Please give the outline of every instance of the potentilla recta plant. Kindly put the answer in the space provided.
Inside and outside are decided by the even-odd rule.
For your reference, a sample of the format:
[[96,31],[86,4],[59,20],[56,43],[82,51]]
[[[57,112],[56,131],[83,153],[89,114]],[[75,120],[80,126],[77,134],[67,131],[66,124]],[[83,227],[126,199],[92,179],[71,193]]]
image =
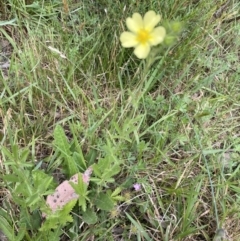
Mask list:
[[[124,31],[120,36],[120,40],[122,47],[127,48],[134,48],[134,53],[138,59],[144,60],[140,64],[140,68],[141,74],[135,76],[140,76],[140,81],[138,78],[137,84],[137,88],[134,89],[134,96],[137,96],[137,100],[135,97],[135,103],[138,103],[139,101],[146,92],[150,90],[151,86],[155,83],[155,78],[161,70],[161,67],[164,62],[165,57],[170,49],[170,48],[177,40],[178,36],[182,29],[182,23],[175,21],[167,21],[163,22],[162,26],[157,26],[161,20],[161,16],[151,9],[150,11],[146,12],[144,16],[138,13],[133,13],[132,17],[128,17],[126,20],[126,25],[129,31]],[[159,58],[157,65],[152,73],[151,71],[151,67]],[[148,78],[148,75],[151,72],[151,77],[152,78]],[[157,47],[161,43],[161,48]]]

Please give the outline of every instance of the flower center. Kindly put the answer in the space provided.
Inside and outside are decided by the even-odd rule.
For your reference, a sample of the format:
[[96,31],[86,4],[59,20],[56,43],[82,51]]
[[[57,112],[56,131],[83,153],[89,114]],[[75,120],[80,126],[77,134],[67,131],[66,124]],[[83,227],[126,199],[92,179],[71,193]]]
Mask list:
[[146,44],[151,37],[151,36],[148,30],[144,29],[141,29],[137,34],[137,41],[141,43],[142,44]]

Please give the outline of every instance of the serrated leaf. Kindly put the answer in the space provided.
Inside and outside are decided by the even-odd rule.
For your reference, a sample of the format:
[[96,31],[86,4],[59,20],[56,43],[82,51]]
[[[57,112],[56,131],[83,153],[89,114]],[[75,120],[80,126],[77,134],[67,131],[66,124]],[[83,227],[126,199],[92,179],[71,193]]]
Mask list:
[[22,184],[22,182],[26,182],[26,181],[30,176],[30,171],[27,170],[19,167],[18,169],[16,166],[11,166],[13,171],[13,173],[19,177],[19,180]]
[[44,195],[46,194],[46,190],[49,189],[50,185],[52,184],[53,178],[54,177],[50,176],[41,170],[36,170],[32,172],[33,182],[34,187],[37,191],[39,194],[39,196]]
[[117,195],[119,196],[115,196],[112,198],[116,201],[125,201],[125,198],[123,196]]
[[33,194],[32,186],[28,183],[26,182],[24,183],[17,183],[15,187],[14,194],[21,194],[25,196],[25,197],[32,196]]
[[78,172],[78,168],[76,163],[75,162],[73,157],[71,156],[72,154],[70,150],[70,145],[62,127],[59,125],[58,124],[55,128],[54,133],[54,143],[57,148],[60,152],[64,158],[65,163],[68,168],[69,174],[70,176]]
[[76,194],[79,198],[78,199],[79,206],[81,206],[82,210],[85,211],[86,211],[86,207],[87,205],[86,201],[88,192],[87,189],[87,184],[83,182],[82,178],[78,179],[78,184],[75,184],[70,182],[70,184],[76,193]]
[[74,200],[74,199],[70,201],[63,207],[63,209],[59,211],[59,216],[61,220],[60,219],[60,224],[66,225],[64,224],[67,222],[72,222],[73,220],[72,216],[68,214],[72,211],[73,208],[76,204],[77,200]]
[[111,160],[110,159],[106,157],[107,158],[102,158],[97,162],[99,163],[95,164],[101,171],[102,169],[102,173],[105,169],[108,169],[109,168],[111,164]]
[[111,195],[113,197],[118,195],[122,190],[120,187],[117,187]]
[[97,166],[99,165],[95,164],[92,166],[95,176],[101,177],[102,176],[101,169]]
[[69,156],[71,155],[70,148],[70,144],[69,144],[64,131],[62,127],[59,125],[57,125],[54,130],[54,142],[56,146],[61,152],[62,153],[67,156]]
[[83,221],[88,224],[90,225],[91,224],[95,224],[97,222],[98,218],[96,214],[93,210],[89,209],[87,209],[86,212],[85,211],[82,217]]
[[107,211],[111,211],[113,209],[114,205],[114,203],[110,196],[108,194],[100,193],[98,197],[95,202],[96,205],[99,209]]
[[73,222],[73,219],[70,213],[72,209],[75,205],[77,201],[78,200],[72,200],[68,202],[62,209],[58,210],[50,215],[48,217],[47,215],[46,221],[45,221],[40,229],[40,231],[45,232],[50,230],[51,229],[56,229],[62,226],[65,226],[67,222]]
[[104,178],[105,180],[110,178],[119,173],[121,170],[120,166],[117,164],[114,165],[109,169],[104,170],[104,172],[102,176],[103,180]]
[[99,185],[100,184],[102,180],[99,178],[91,178],[91,181],[98,184]]

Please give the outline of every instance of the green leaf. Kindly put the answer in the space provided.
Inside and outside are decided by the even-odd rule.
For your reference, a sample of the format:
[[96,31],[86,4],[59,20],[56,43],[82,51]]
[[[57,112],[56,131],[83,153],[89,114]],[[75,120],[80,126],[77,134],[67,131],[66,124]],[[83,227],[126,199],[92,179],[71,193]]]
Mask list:
[[19,182],[22,183],[27,182],[28,178],[30,178],[30,171],[24,169],[20,167],[19,168],[15,165],[16,166],[11,166],[14,174],[18,176],[19,178]]
[[41,195],[46,193],[46,191],[52,183],[54,177],[50,176],[43,171],[41,170],[36,170],[32,172],[34,187],[38,192]]
[[29,155],[29,151],[30,153],[29,149],[25,149],[27,148],[20,150],[18,149],[18,153],[20,151],[20,156],[19,157],[20,161],[22,164],[26,162]]
[[18,159],[20,150],[19,149],[18,145],[17,144],[13,144],[15,145],[12,145],[11,149],[13,156],[16,162]]
[[125,197],[119,195],[117,196],[112,197],[113,200],[116,201],[120,201],[121,202],[125,200]]
[[55,128],[54,133],[54,143],[56,146],[61,152],[63,154],[67,156],[69,156],[71,155],[70,148],[70,144],[69,144],[64,132],[63,128],[59,125],[58,124]]
[[78,173],[78,182],[79,183],[75,184],[72,182],[70,182],[70,184],[74,189],[78,195],[85,196],[86,196],[88,192],[87,193],[88,184],[83,181],[82,174],[80,173]]
[[150,241],[152,240],[147,233],[143,228],[140,223],[139,223],[136,221],[126,212],[126,215],[128,218],[132,223],[138,230],[141,234],[143,237],[144,235],[145,240]]
[[22,224],[21,227],[19,227],[17,236],[15,237],[14,241],[22,241],[26,232],[26,224]]
[[57,229],[57,228],[65,226],[68,222],[73,222],[73,219],[70,213],[72,209],[75,205],[77,201],[77,199],[69,201],[61,210],[58,210],[50,215],[48,215],[45,221],[42,226],[39,230],[42,232],[50,231],[52,229]]
[[108,179],[119,173],[121,170],[121,169],[119,165],[120,164],[116,164],[111,167],[112,168],[106,169],[104,170],[103,177],[101,178]]
[[[0,207],[0,217],[2,217],[6,219],[7,221],[7,222],[11,223],[12,219],[12,218],[6,210]],[[10,207],[6,207],[7,209]]]
[[70,145],[62,127],[59,125],[58,124],[55,128],[54,133],[54,143],[57,148],[60,152],[64,158],[65,163],[68,168],[69,175],[71,176],[78,172],[78,169],[73,157],[71,156],[72,154],[70,150]]
[[83,221],[90,225],[90,224],[94,224],[96,223],[98,219],[96,214],[93,210],[89,209],[87,209],[86,212],[85,211],[82,217]]
[[107,211],[111,211],[113,209],[114,205],[114,203],[110,196],[108,194],[100,193],[96,200],[95,201],[96,206],[100,209],[103,210]]
[[68,222],[72,222],[73,220],[72,216],[68,214],[72,211],[73,208],[76,204],[77,200],[72,200],[70,201],[64,206],[62,210],[59,211],[60,217],[60,224],[65,225],[67,221]]
[[87,154],[86,158],[88,165],[92,165],[96,162],[97,154],[98,152],[94,149],[90,149],[89,153]]
[[[102,179],[98,178],[91,178],[91,182],[93,182],[97,184],[97,185],[101,185]],[[93,170],[94,170],[94,169],[93,168]],[[94,172],[94,174],[95,174],[95,173]]]
[[8,222],[5,218],[0,216],[0,230],[5,234],[7,238],[11,241],[15,240],[14,229]]
[[80,196],[78,200],[79,205],[85,213],[87,205],[86,198]]
[[33,191],[34,191],[30,183],[26,182],[21,182],[23,183],[17,183],[15,187],[14,194],[19,194],[25,196],[23,197],[28,197],[33,195]]
[[118,187],[117,187],[111,195],[112,197],[117,196],[120,192],[121,194],[122,188]]
[[105,159],[100,159],[100,161],[92,166],[95,176],[99,177],[103,183],[110,183],[115,181],[112,177],[117,174],[121,171],[120,165],[117,163],[113,165],[112,165],[110,160],[107,158],[103,158]]
[[79,206],[81,206],[82,210],[85,211],[86,211],[86,206],[87,206],[86,202],[88,199],[87,194],[88,196],[89,191],[87,190],[88,186],[88,184],[83,181],[82,174],[78,174],[78,184],[73,184],[75,183],[70,182],[70,185],[74,188],[75,192],[79,195],[78,202],[79,202]]
[[96,177],[97,175],[100,179],[102,175],[101,170],[97,164],[95,164],[91,167],[93,168],[93,171]]
[[26,198],[26,202],[27,206],[31,207],[35,204],[40,201],[41,198],[38,193],[36,193]]
[[4,181],[8,182],[17,183],[15,182],[20,182],[19,177],[17,175],[11,174],[7,174],[2,177]]
[[119,195],[121,193],[122,189],[121,187],[117,187],[111,195],[112,199],[112,200],[117,201],[124,201],[125,199],[123,196]]
[[34,210],[31,214],[30,216],[31,228],[35,230],[39,229],[41,226],[42,220],[39,210]]
[[97,164],[95,164],[98,168],[100,170],[103,172],[105,172],[103,171],[109,168],[111,164],[111,160],[110,159],[106,157],[107,158],[103,158],[99,159],[99,160]]
[[1,148],[2,152],[4,155],[5,156],[9,158],[11,160],[15,159],[14,158],[13,155],[6,147],[2,146]]
[[82,169],[85,169],[86,167],[86,163],[83,156],[82,152],[80,153],[74,152],[73,155],[74,162],[79,165]]

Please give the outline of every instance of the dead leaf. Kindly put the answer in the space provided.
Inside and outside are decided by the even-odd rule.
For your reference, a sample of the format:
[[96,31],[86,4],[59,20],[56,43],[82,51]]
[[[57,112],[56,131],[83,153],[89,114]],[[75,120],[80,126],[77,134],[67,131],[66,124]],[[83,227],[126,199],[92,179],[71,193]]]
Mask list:
[[[54,213],[57,209],[59,209],[63,208],[63,206],[72,200],[80,198],[79,197],[79,195],[75,193],[75,191],[71,185],[70,186],[70,181],[77,185],[78,181],[78,178],[79,172],[71,177],[69,181],[67,180],[63,182],[56,188],[54,193],[47,196],[46,203]],[[92,171],[92,168],[90,167],[82,174],[81,172],[82,178],[84,183],[88,184],[89,182]],[[46,214],[44,213],[43,212],[42,217],[46,217]]]

